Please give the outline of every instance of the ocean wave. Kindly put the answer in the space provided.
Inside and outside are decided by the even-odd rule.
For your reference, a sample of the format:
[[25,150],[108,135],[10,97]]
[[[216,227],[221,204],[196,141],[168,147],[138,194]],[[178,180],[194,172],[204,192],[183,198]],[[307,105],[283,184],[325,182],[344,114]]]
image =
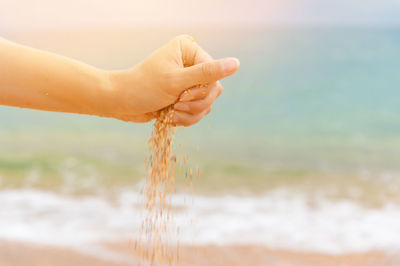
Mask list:
[[[261,245],[273,248],[307,251],[315,251],[335,254],[373,250],[400,250],[400,205],[388,204],[378,209],[370,209],[349,201],[332,202],[322,198],[310,205],[305,196],[300,194],[290,194],[284,190],[277,190],[262,196],[229,196],[211,197],[176,194],[173,203],[177,208],[175,222],[180,228],[180,239],[182,243],[199,245],[208,244],[226,245],[235,244]],[[143,213],[141,205],[142,195],[136,191],[122,191],[113,201],[102,195],[77,197],[36,190],[0,190],[0,239],[69,247],[80,249],[98,243],[110,241],[133,240],[138,236]]]

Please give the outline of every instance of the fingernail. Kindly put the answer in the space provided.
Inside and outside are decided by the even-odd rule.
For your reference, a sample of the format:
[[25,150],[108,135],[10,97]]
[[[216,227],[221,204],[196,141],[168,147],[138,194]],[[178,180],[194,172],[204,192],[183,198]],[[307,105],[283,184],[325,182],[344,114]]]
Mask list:
[[180,101],[192,101],[190,100],[194,99],[193,95],[190,94],[186,91],[185,91],[180,98]]
[[174,105],[174,109],[182,111],[189,111],[189,106],[187,104],[180,102],[179,102]]
[[239,66],[239,60],[235,58],[227,58],[222,60],[222,69],[225,75],[228,75],[233,73]]

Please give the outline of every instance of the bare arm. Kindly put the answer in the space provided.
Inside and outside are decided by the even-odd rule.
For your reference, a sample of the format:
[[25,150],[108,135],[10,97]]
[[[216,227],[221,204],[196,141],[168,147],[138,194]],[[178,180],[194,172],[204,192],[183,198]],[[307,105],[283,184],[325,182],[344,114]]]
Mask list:
[[26,47],[1,39],[0,40],[0,104],[5,105],[51,111],[87,114],[98,114],[104,106],[104,98],[111,89],[108,72],[93,67],[83,63],[50,53]]
[[126,121],[139,122],[145,122],[154,118],[154,112],[173,104],[177,103],[183,91],[194,86],[207,83],[207,87],[195,89],[190,97],[181,98],[180,103],[176,104],[176,120],[178,125],[190,125],[196,123],[209,112],[212,104],[222,91],[222,87],[218,80],[234,73],[239,66],[238,60],[230,58],[221,60],[214,60],[194,42],[192,38],[186,35],[175,38],[155,52],[145,60],[131,69],[116,71],[105,71],[65,57],[16,44],[0,38],[0,105],[4,105],[50,111],[76,113],[111,117]]

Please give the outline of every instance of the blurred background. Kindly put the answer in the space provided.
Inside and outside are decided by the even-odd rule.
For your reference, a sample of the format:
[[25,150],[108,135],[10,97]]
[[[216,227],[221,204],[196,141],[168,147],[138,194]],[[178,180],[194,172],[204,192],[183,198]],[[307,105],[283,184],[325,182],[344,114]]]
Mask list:
[[[184,246],[200,248],[208,254],[210,248],[230,247],[230,253],[215,254],[221,261],[235,255],[235,261],[225,265],[242,265],[255,257],[260,258],[251,265],[326,265],[335,260],[338,265],[393,265],[400,265],[400,95],[398,88],[400,81],[400,2],[396,0],[316,0],[184,1],[84,0],[56,1],[0,0],[0,36],[25,45],[57,53],[109,70],[132,67],[176,35],[189,34],[215,58],[234,56],[240,59],[241,67],[237,74],[222,81],[225,91],[216,103],[212,113],[198,124],[176,132],[175,151],[178,157],[189,156],[188,167],[201,170],[201,178],[194,181],[194,194],[184,188],[188,181],[184,175],[179,179],[176,204],[180,206],[176,220],[182,230],[181,240]],[[0,106],[0,265],[37,265],[28,263],[36,260],[51,261],[52,265],[104,265],[135,264],[124,241],[133,241],[140,224],[140,188],[145,176],[144,160],[148,156],[147,145],[152,125],[126,123],[115,120],[79,115],[52,113]],[[199,262],[202,254],[187,252]],[[15,249],[26,255],[17,257]],[[262,248],[262,252],[255,253],[255,248]]]

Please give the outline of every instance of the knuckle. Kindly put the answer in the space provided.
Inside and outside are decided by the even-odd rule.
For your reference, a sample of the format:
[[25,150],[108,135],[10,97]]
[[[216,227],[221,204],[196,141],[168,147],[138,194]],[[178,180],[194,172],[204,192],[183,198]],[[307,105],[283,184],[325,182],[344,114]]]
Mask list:
[[191,36],[187,34],[183,34],[176,36],[172,41],[176,43],[178,43],[182,44],[187,43],[194,42],[194,38]]

